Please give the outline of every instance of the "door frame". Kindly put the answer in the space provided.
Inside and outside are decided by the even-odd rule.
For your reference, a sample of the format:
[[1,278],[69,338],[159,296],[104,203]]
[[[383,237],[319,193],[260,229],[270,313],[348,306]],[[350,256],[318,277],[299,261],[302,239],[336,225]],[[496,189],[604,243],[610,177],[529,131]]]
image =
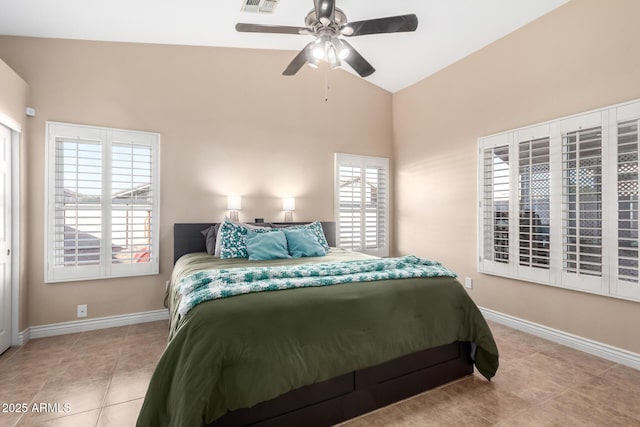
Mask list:
[[23,339],[20,335],[19,330],[20,300],[19,296],[20,288],[20,208],[20,148],[22,132],[22,126],[14,120],[0,112],[0,123],[10,129],[11,133],[11,189],[12,193],[11,258],[11,346],[24,344]]

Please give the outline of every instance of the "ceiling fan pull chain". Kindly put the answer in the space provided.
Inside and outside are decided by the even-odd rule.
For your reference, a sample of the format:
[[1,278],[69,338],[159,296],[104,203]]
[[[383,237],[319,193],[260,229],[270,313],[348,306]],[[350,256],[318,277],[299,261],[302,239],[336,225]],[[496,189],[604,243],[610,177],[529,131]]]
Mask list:
[[328,102],[328,95],[329,89],[328,72],[329,71],[325,70],[325,102]]

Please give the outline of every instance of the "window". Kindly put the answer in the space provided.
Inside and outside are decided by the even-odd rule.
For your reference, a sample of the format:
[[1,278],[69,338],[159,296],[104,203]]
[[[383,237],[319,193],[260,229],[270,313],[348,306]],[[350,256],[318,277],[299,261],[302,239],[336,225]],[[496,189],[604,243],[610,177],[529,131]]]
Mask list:
[[626,299],[640,300],[638,232],[638,172],[640,100],[485,137],[479,139],[479,272],[493,274]]
[[388,189],[389,163],[387,158],[381,158],[351,155],[336,153],[335,158],[335,201],[337,224],[337,243],[338,247],[384,257],[389,255],[388,242],[389,194]]
[[59,123],[47,122],[47,153],[46,278],[47,282],[94,279],[158,273],[159,142],[159,134]]

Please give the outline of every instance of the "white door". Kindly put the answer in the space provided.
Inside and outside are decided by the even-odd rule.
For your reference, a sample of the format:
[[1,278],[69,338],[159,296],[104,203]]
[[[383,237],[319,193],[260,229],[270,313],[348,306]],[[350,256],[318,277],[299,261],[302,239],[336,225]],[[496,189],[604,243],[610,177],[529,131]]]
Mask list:
[[11,243],[11,130],[0,124],[0,353],[4,352],[11,344],[11,267],[10,245]]

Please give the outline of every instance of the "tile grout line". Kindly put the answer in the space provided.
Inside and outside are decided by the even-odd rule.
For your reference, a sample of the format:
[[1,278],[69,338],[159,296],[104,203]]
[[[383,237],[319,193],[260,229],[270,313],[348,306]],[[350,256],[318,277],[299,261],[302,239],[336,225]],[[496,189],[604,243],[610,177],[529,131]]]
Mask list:
[[[35,402],[35,400],[39,393],[41,393],[44,388],[49,382],[51,378],[51,374],[50,373],[42,383],[38,390],[34,393],[29,403],[30,409]],[[25,412],[20,416],[15,425],[18,426],[23,420],[26,421],[26,415],[30,412]],[[61,356],[56,365],[56,367],[62,363],[63,356]],[[23,345],[16,353],[17,353],[25,348]]]
[[[562,391],[551,395],[532,405],[527,408],[522,409],[505,420],[500,421],[493,423],[480,415],[481,418],[493,425],[503,425],[510,420],[516,420],[521,415],[530,410],[537,411],[541,409],[544,404],[556,398],[572,391],[579,394],[582,394],[575,389],[581,385],[603,374],[618,364],[613,364],[598,374],[592,374],[593,377],[583,383],[569,385],[559,384],[552,380],[553,383],[565,387]],[[540,354],[555,359],[555,357],[544,352],[543,349],[536,348],[536,351],[532,352],[520,360],[525,360],[536,354]],[[552,341],[542,338],[541,339],[548,342],[552,342]],[[511,334],[511,330],[505,334]],[[525,332],[524,332],[525,335],[531,335]],[[517,331],[515,328],[513,331]]]
[[[109,383],[106,389],[105,394],[103,397],[97,419],[94,427],[98,426],[101,418],[104,411],[105,406],[113,380],[114,375],[116,375],[117,368],[121,359],[123,354],[121,349],[118,355],[114,369],[110,376]],[[123,341],[125,341],[131,329],[131,325],[127,325],[127,328],[124,334]]]
[[[615,363],[615,364],[604,370],[601,373],[594,376],[594,379],[602,376],[607,372],[617,367],[625,367],[625,365],[620,365],[622,364]],[[575,393],[579,395],[587,398],[591,398],[591,396],[577,389],[576,388]],[[610,407],[609,410],[621,415],[625,415],[625,414],[617,410],[616,408]],[[633,414],[629,414],[631,417],[636,418],[640,421],[640,417],[637,417]],[[632,393],[631,391],[627,390],[625,390],[625,392]],[[585,383],[583,385],[587,383],[585,381]]]

